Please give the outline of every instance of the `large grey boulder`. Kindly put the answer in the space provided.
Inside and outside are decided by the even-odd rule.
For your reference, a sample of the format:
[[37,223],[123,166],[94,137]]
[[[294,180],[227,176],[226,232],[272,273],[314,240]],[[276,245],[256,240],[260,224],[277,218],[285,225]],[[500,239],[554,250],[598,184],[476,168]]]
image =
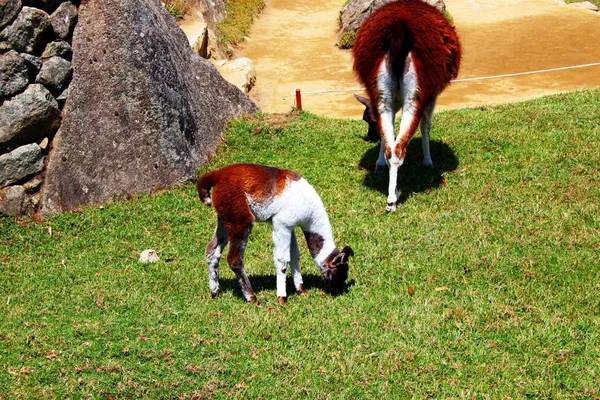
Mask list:
[[45,183],[42,188],[41,213],[68,211],[86,203],[104,203],[115,197],[167,188],[195,177],[196,171],[214,152],[221,141],[221,134],[229,118],[260,111],[239,89],[225,81],[210,62],[201,58],[192,51],[183,33],[158,0],[88,0],[79,7],[79,20],[73,35],[73,77],[61,127],[55,137],[47,166]]
[[227,81],[233,84],[248,94],[255,84],[257,77],[253,62],[248,58],[241,57],[230,61],[223,60],[215,62],[214,63],[218,70]]
[[[383,5],[391,2],[395,0],[350,0],[340,11],[339,27],[336,44],[342,48],[348,48],[353,46],[355,35],[357,31],[365,20],[377,9]],[[443,0],[423,0],[439,9],[441,12],[445,11],[445,4]]]
[[18,53],[12,50],[3,55],[0,55],[0,101],[4,98],[20,92],[29,84],[28,69],[25,61]]
[[0,30],[10,23],[18,14],[22,6],[21,0],[0,0]]
[[52,32],[52,26],[48,14],[45,12],[36,8],[28,7],[23,7],[16,19],[0,33],[0,51],[13,49],[19,52],[24,52],[34,54],[38,54],[42,51],[47,40]]
[[9,153],[0,156],[0,188],[13,184],[31,175],[39,173],[43,168],[43,158],[40,147],[34,143],[20,147]]
[[66,85],[71,77],[72,71],[71,63],[63,58],[58,56],[54,56],[43,61],[41,69],[36,78],[36,82],[44,85],[54,93],[58,94],[64,90]]
[[227,15],[226,8],[225,0],[187,0],[187,3],[190,7],[191,11],[198,11],[201,13],[204,20],[208,25],[209,29],[215,30],[218,23],[224,20]]
[[60,125],[60,112],[57,102],[49,91],[40,84],[30,84],[24,92],[19,94],[8,100],[4,101],[0,107],[0,153],[4,152],[9,148],[13,149],[24,144],[29,143],[43,137],[54,133]]
[[78,12],[77,7],[70,2],[63,2],[50,16],[51,23],[56,36],[64,40],[68,40],[71,36],[73,30],[77,21]]

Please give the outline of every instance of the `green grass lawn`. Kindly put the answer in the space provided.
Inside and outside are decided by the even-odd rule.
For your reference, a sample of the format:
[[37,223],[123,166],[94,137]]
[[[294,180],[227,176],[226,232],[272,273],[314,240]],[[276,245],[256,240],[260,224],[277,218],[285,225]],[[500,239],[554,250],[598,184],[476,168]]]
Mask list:
[[[215,211],[200,204],[192,183],[171,191],[53,217],[42,223],[16,223],[12,218],[0,218],[0,398],[291,398],[558,398],[597,399],[600,395],[600,91],[585,91],[513,105],[442,112],[434,116],[432,155],[436,168],[432,171],[421,168],[420,136],[413,139],[399,177],[402,203],[394,214],[385,214],[387,177],[372,175],[378,146],[364,141],[367,126],[361,121],[325,119],[306,113],[232,123],[221,151],[204,171],[236,162],[258,162],[296,170],[314,185],[327,207],[338,246],[350,244],[354,249],[347,294],[334,298],[324,294],[323,284],[303,242],[300,251],[308,296],[289,295],[287,307],[277,306],[270,226],[256,225],[246,255],[247,271],[262,306],[245,303],[231,271],[222,263],[222,296],[211,300],[203,251],[214,230]],[[145,248],[156,248],[162,261],[145,266],[136,261]]]
[[249,33],[253,22],[258,16],[265,6],[264,0],[225,0],[226,10],[226,15],[225,19],[217,24],[218,32],[220,39],[226,44],[234,46],[244,41],[246,37]]

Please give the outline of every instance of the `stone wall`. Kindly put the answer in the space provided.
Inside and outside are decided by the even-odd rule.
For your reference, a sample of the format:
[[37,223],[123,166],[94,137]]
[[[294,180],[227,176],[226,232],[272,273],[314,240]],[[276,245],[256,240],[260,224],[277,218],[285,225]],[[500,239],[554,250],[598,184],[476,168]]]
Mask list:
[[55,213],[76,209],[85,204],[100,204],[138,193],[167,189],[195,177],[197,169],[214,153],[221,142],[221,133],[230,119],[258,112],[258,108],[242,91],[226,81],[211,63],[194,53],[185,36],[159,0],[32,0],[0,0],[0,213],[16,216]]
[[72,73],[71,60],[72,56],[71,39],[78,16],[78,2],[59,0],[0,0],[0,213],[11,215],[31,215],[37,207],[45,162],[52,140],[61,123],[61,112],[67,98]]

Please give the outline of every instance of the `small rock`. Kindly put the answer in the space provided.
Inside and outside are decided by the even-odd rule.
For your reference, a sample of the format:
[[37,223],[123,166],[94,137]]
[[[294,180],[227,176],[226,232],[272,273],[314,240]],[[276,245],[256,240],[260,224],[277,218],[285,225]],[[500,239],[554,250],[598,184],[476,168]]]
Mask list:
[[54,41],[48,44],[45,49],[41,57],[43,59],[50,58],[55,56],[59,56],[65,59],[70,60],[72,56],[72,49],[70,45],[64,41],[60,40],[58,41]]
[[3,55],[0,55],[0,99],[16,94],[22,91],[29,84],[28,69],[25,61],[16,51],[12,50]]
[[139,260],[139,262],[144,264],[157,262],[160,260],[158,256],[156,251],[151,249],[147,249],[149,250],[144,250],[141,254]]
[[7,186],[17,182],[26,177],[40,172],[43,168],[44,164],[41,150],[37,144],[30,144],[20,147],[9,153],[0,156],[0,187]]
[[66,101],[66,100],[68,96],[69,89],[68,87],[55,99],[60,102]]
[[41,197],[41,193],[38,189],[38,191],[30,195],[29,198],[33,210],[36,210],[40,201]]
[[0,190],[0,213],[11,216],[20,217],[28,215],[32,213],[32,206],[23,186],[10,186]]
[[43,182],[43,180],[42,176],[38,175],[33,178],[22,185],[25,190],[28,194],[37,193]]
[[19,13],[21,9],[22,5],[21,0],[0,0],[0,30],[10,23]]
[[46,137],[45,137],[40,140],[38,140],[38,143],[37,143],[41,150],[43,151],[47,150],[49,143],[49,139]]
[[221,64],[217,63],[216,65],[219,71],[225,79],[239,88],[247,95],[254,86],[256,81],[256,72],[252,62],[249,58],[239,58]]
[[58,93],[62,91],[72,75],[72,67],[70,62],[61,57],[55,56],[43,61],[41,69],[36,78],[36,83],[40,83],[44,85],[53,92]]
[[55,12],[51,14],[50,18],[55,34],[60,38],[67,41],[71,36],[78,17],[78,12],[77,7],[68,1],[63,3],[57,8]]
[[13,49],[19,52],[24,52],[34,54],[39,54],[43,48],[44,43],[52,32],[52,27],[48,14],[43,11],[36,8],[28,7],[23,7],[21,11],[13,23],[0,32],[0,51],[5,50]]
[[21,56],[25,61],[27,67],[30,80],[32,83],[42,67],[42,62],[40,58],[36,56],[26,53],[20,53]]
[[5,100],[0,107],[0,152],[4,152],[8,148],[15,148],[24,144],[34,141],[39,138],[55,133],[60,125],[60,112],[57,102],[52,95],[44,86],[37,84],[30,84],[24,92],[13,97],[9,100]]

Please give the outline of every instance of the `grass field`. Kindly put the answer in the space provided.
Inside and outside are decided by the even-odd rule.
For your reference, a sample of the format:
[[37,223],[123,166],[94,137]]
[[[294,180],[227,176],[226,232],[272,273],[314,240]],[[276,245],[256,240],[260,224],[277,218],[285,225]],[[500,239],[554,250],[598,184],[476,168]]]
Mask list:
[[225,0],[226,10],[226,15],[225,19],[217,24],[220,38],[225,43],[234,46],[244,41],[250,30],[253,22],[258,16],[265,6],[264,0]]
[[[512,105],[436,113],[432,133],[433,171],[421,168],[420,136],[413,139],[399,177],[402,203],[394,214],[385,214],[387,176],[372,175],[378,146],[364,141],[367,126],[361,121],[326,119],[303,113],[232,123],[221,151],[204,171],[235,162],[257,162],[295,169],[314,185],[327,207],[338,246],[350,244],[354,249],[347,294],[334,298],[324,294],[323,283],[302,242],[300,253],[308,296],[289,295],[287,307],[277,306],[269,225],[256,225],[246,255],[247,270],[261,305],[245,304],[232,272],[222,263],[222,296],[213,300],[209,295],[204,249],[214,230],[215,210],[201,205],[191,183],[172,191],[57,216],[40,223],[20,223],[0,217],[0,398],[305,398],[554,398],[595,399],[600,398],[600,176],[600,91],[586,91]],[[145,248],[156,248],[162,261],[145,266],[136,261]]]

